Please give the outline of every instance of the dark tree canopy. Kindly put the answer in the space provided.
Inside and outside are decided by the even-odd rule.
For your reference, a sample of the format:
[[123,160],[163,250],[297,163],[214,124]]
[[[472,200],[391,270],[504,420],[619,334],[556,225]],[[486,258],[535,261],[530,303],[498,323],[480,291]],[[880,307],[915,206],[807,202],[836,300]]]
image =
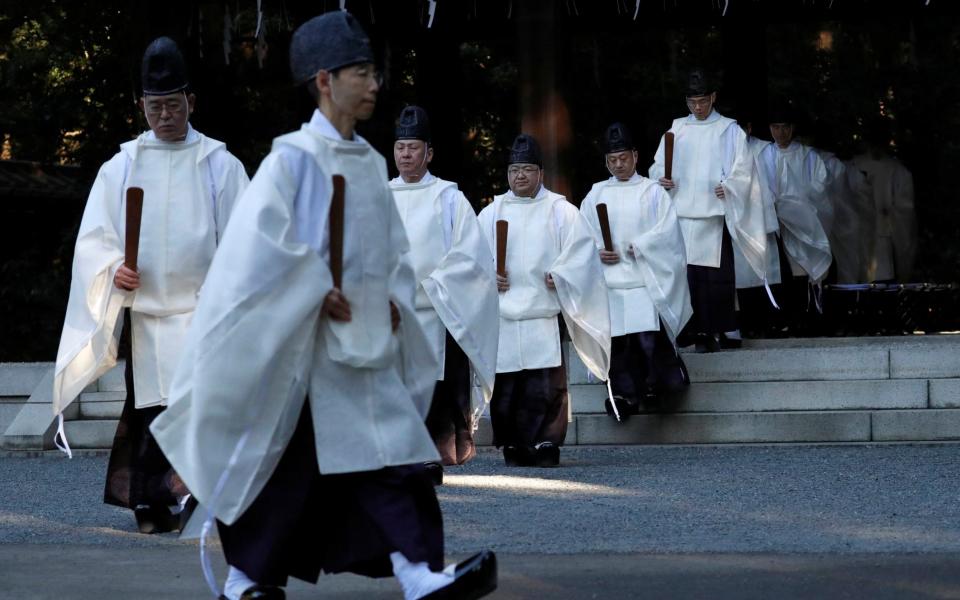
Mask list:
[[[522,127],[542,134],[555,155],[546,181],[578,203],[593,182],[606,177],[598,140],[608,123],[620,119],[632,129],[645,172],[661,133],[684,111],[681,83],[688,68],[700,64],[722,77],[718,108],[729,115],[761,122],[769,100],[786,97],[802,116],[799,133],[814,145],[848,156],[861,147],[866,126],[883,125],[890,148],[914,172],[921,234],[917,279],[955,282],[960,250],[955,231],[960,211],[948,174],[960,158],[960,115],[955,108],[960,86],[960,28],[955,3],[946,0],[886,2],[863,0],[731,0],[723,17],[724,0],[644,0],[634,21],[635,1],[515,0],[439,1],[433,27],[427,28],[429,2],[421,0],[347,0],[347,6],[368,28],[387,81],[374,119],[362,125],[361,133],[390,158],[394,118],[406,103],[417,103],[430,111],[437,151],[432,171],[459,184],[477,208],[505,188],[505,149]],[[194,127],[224,141],[253,174],[275,136],[300,126],[313,109],[308,96],[289,82],[286,49],[293,28],[318,12],[339,9],[339,1],[299,2],[264,0],[260,32],[255,0],[141,2],[118,1],[6,0],[0,8],[0,139],[2,159],[76,167],[67,171],[83,190],[102,163],[147,126],[137,108],[140,57],[149,40],[167,34],[181,43],[198,99]],[[84,197],[34,199],[0,182],[4,215],[0,295],[6,311],[0,326],[0,360],[52,360],[64,311],[72,250]]]

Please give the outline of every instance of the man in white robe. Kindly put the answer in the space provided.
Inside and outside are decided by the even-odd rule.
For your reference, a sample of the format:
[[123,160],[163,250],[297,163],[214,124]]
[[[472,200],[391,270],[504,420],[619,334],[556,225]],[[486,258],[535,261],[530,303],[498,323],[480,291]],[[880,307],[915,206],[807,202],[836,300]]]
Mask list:
[[544,187],[541,148],[532,136],[520,134],[511,147],[507,170],[508,192],[497,196],[479,215],[481,229],[495,256],[498,248],[497,221],[508,223],[504,274],[497,273],[500,321],[496,380],[490,407],[495,445],[502,448],[507,466],[557,466],[569,419],[569,401],[564,360],[562,356],[560,314],[574,347],[586,366],[600,381],[608,378],[610,347],[610,323],[606,286],[600,285],[602,269],[588,225],[574,205]]
[[[672,202],[657,183],[636,173],[637,153],[630,134],[621,123],[613,123],[604,135],[605,162],[612,177],[594,185],[581,204],[581,213],[589,224],[603,267],[604,280],[608,291],[612,342],[609,379],[612,398],[622,419],[639,412],[641,405],[652,410],[660,409],[659,402],[664,394],[680,391],[689,385],[689,378],[675,345],[677,336],[692,314],[686,271],[685,249],[682,234]],[[605,204],[613,250],[606,250],[597,208],[598,204]],[[614,413],[608,399],[608,413]]]
[[665,146],[662,138],[648,175],[667,190],[674,203],[685,241],[690,292],[694,312],[683,337],[695,342],[698,350],[705,352],[719,350],[723,333],[736,330],[735,303],[736,283],[733,247],[737,247],[760,280],[766,279],[767,240],[762,199],[755,191],[753,162],[744,133],[733,120],[722,116],[715,109],[716,87],[701,70],[694,70],[689,77],[685,92],[689,116],[674,120],[669,131],[675,135],[672,178],[665,177]]
[[[489,399],[494,385],[499,319],[494,275],[488,267],[493,259],[472,207],[455,183],[436,178],[428,169],[434,153],[431,141],[429,118],[425,110],[417,106],[408,106],[401,112],[395,132],[394,159],[400,175],[389,183],[409,240],[417,289],[415,304],[418,318],[440,360],[435,377],[437,381],[426,423],[444,465],[461,465],[476,454],[473,433],[482,405],[475,412],[471,405],[471,368],[477,375],[484,398]],[[432,462],[431,471],[442,482],[442,466]]]
[[856,197],[850,190],[847,164],[831,151],[815,148],[825,165],[828,175],[825,192],[833,211],[832,225],[827,231],[836,270],[836,283],[843,284],[859,283],[860,263],[860,212]]
[[774,141],[761,152],[758,162],[763,173],[763,181],[774,198],[779,226],[778,238],[785,260],[781,260],[782,277],[783,283],[778,295],[778,303],[783,309],[792,334],[805,334],[811,325],[812,312],[818,310],[819,286],[828,273],[832,260],[829,240],[817,207],[824,203],[828,176],[826,168],[821,158],[813,149],[794,140],[796,116],[793,110],[787,105],[773,107],[769,115],[770,131]]
[[[355,123],[372,117],[380,83],[368,37],[350,13],[335,10],[305,22],[293,35],[289,52],[293,77],[316,99],[318,108],[299,131],[278,137],[244,195],[212,265],[172,388],[170,408],[151,426],[158,442],[200,503],[209,530],[215,517],[229,571],[223,595],[227,600],[280,599],[289,576],[316,583],[320,573],[349,571],[370,576],[397,576],[406,600],[468,597],[479,598],[496,588],[496,561],[493,553],[483,552],[443,572],[443,528],[435,490],[422,464],[439,458],[424,422],[439,362],[415,314],[415,282],[406,235],[391,192],[384,158],[354,131]],[[335,216],[343,192],[342,247]]]
[[[759,277],[738,247],[734,247],[735,268],[738,305],[738,323],[747,337],[762,337],[772,334],[779,329],[776,324],[781,316],[772,301],[772,287],[781,283],[780,258],[777,249],[777,233],[779,229],[779,223],[776,216],[774,198],[768,187],[762,183],[766,173],[759,167],[758,156],[772,142],[753,136],[753,117],[739,118],[738,123],[746,135],[748,149],[753,159],[754,177],[754,193],[761,197],[764,210],[764,223],[767,240],[766,282]],[[741,338],[741,331],[727,332],[728,341]]]
[[869,149],[851,159],[848,177],[851,189],[862,209],[859,231],[861,243],[860,254],[861,259],[860,282],[910,282],[917,250],[917,223],[914,202],[914,187],[912,174],[900,161],[889,154],[889,135],[883,126],[876,126],[866,133]]
[[[53,399],[54,412],[61,414],[83,389],[116,364],[122,321],[124,334],[120,347],[126,362],[126,400],[110,460],[104,501],[133,509],[142,533],[167,531],[180,525],[167,506],[177,509],[187,493],[146,428],[169,402],[172,376],[183,350],[185,335],[206,273],[237,198],[249,182],[243,165],[218,141],[196,132],[188,122],[196,98],[189,92],[184,61],[173,40],[163,37],[152,42],[144,55],[142,76],[143,96],[139,102],[151,130],[122,145],[120,151],[101,167],[88,198],[76,246],[69,302],[56,363]],[[126,190],[134,186],[144,190],[137,271],[124,266]]]

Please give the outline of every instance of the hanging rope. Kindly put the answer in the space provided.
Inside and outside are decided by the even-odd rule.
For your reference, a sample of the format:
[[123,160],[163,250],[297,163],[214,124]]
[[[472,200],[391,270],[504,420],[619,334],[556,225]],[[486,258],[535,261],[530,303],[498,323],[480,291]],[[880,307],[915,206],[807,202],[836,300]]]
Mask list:
[[635,7],[635,11],[633,16],[633,20],[636,21],[639,13],[641,0],[636,0]]
[[437,6],[437,0],[429,0],[428,15],[428,23],[427,27],[431,28],[433,23]]

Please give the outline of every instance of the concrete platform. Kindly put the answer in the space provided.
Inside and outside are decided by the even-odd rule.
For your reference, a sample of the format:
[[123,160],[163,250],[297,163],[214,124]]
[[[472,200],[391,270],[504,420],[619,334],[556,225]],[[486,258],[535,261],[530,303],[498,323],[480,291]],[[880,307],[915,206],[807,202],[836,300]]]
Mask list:
[[[673,400],[671,415],[643,414],[622,425],[604,415],[605,386],[590,375],[569,344],[565,344],[572,412],[566,444],[712,444],[960,440],[960,335],[894,337],[745,340],[743,349],[707,354],[682,353],[693,383],[687,391]],[[51,363],[0,364],[0,445],[7,449],[38,450],[51,447],[53,418],[49,407]],[[67,434],[74,448],[110,448],[125,395],[122,362],[88,387],[67,412]],[[484,419],[475,437],[481,446],[493,442],[489,421]]]
[[582,445],[617,444],[715,444],[738,443],[866,442],[871,441],[871,428],[870,413],[859,411],[837,411],[833,412],[724,413],[651,415],[636,415],[620,424],[607,415],[583,415],[577,417],[577,443]]
[[80,449],[111,449],[118,422],[114,419],[96,419],[94,420],[76,420],[65,423],[65,432],[71,448]]
[[[673,410],[683,413],[726,412],[807,411],[887,409],[920,409],[929,407],[927,380],[853,380],[849,381],[798,381],[776,382],[708,383],[693,384],[686,393],[676,396],[672,401]],[[607,392],[604,385],[575,385],[569,388],[575,414],[603,413]],[[942,402],[949,402],[952,393],[960,390],[943,389],[939,392]]]

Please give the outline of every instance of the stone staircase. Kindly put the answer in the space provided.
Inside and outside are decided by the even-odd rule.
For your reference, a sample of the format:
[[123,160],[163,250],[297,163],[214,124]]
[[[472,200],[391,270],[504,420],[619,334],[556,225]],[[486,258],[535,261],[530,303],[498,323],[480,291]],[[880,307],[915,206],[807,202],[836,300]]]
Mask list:
[[[672,414],[640,414],[619,423],[604,413],[605,387],[595,382],[573,353],[569,377],[573,413],[566,444],[677,444],[863,442],[960,440],[960,335],[937,336],[766,340],[746,340],[742,349],[708,354],[682,353],[693,383],[687,392],[675,400]],[[480,440],[489,442],[488,428],[482,428]]]
[[[573,413],[567,437],[567,444],[714,444],[737,443],[817,443],[960,440],[960,334],[908,337],[832,338],[746,341],[742,349],[711,354],[683,353],[692,381],[691,389],[674,401],[675,411],[668,414],[640,414],[620,424],[604,413],[605,385],[595,381],[571,351],[569,377]],[[0,365],[0,432],[0,445],[7,448],[37,449],[53,447],[49,404],[42,406],[44,384],[49,389],[49,364]],[[125,397],[122,364],[88,387],[66,414],[65,431],[73,449],[109,449]],[[37,387],[32,396],[20,399],[21,406],[17,416],[17,397],[9,395],[11,390],[24,389],[31,384]],[[491,443],[489,420],[483,420],[477,438],[482,445]],[[22,434],[30,420],[48,420],[33,427],[42,433],[31,438]],[[18,388],[12,382],[19,377],[26,382]]]

